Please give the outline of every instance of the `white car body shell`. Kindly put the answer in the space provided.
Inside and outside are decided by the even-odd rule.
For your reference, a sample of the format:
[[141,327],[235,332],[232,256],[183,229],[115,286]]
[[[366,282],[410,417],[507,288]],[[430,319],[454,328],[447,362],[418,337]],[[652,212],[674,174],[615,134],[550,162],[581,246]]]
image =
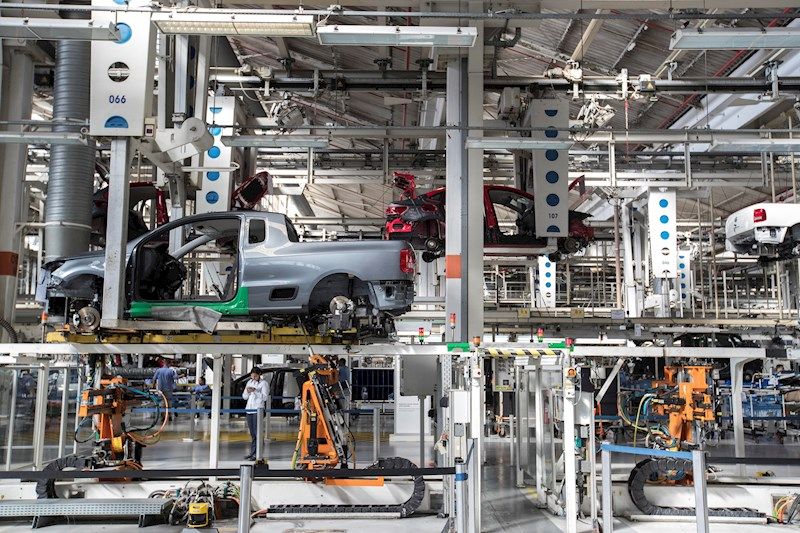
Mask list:
[[[726,221],[725,227],[726,235],[726,249],[741,254],[764,256],[775,255],[779,246],[783,244],[793,226],[800,224],[800,204],[794,204],[768,203],[764,202],[755,204],[731,214]],[[766,217],[760,221],[755,221],[755,211],[760,209],[766,211]]]

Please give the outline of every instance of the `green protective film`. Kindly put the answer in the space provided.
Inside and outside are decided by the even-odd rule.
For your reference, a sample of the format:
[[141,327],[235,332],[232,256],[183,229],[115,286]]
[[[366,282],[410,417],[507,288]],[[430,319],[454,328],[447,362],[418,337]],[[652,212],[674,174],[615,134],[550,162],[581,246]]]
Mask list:
[[213,310],[228,316],[245,316],[249,314],[249,291],[247,287],[240,287],[237,292],[234,298],[228,301],[222,302],[182,301],[168,301],[164,302],[156,301],[132,301],[129,311],[131,318],[150,318],[154,308],[162,307],[201,307]]

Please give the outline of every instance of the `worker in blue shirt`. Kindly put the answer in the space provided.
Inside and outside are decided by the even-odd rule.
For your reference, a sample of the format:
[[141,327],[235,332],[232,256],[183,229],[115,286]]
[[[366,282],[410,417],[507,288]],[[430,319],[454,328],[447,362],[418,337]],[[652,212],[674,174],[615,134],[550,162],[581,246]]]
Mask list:
[[350,370],[345,359],[341,357],[338,361],[338,373],[339,377],[338,381],[349,384],[351,379]]
[[154,381],[157,389],[164,395],[166,403],[166,407],[169,408],[173,406],[173,395],[175,388],[176,378],[176,374],[175,370],[172,366],[172,361],[168,359],[165,362],[164,366],[156,370],[153,376]]

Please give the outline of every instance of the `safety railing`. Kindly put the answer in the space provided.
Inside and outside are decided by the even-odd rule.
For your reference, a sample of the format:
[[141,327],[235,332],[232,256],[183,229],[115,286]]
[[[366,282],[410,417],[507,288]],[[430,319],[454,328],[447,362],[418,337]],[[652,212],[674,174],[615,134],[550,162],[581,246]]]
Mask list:
[[602,490],[602,505],[603,533],[609,533],[613,532],[613,512],[611,466],[611,453],[617,453],[642,456],[680,459],[692,461],[692,465],[695,499],[695,512],[697,533],[709,533],[707,496],[706,489],[706,463],[705,452],[700,450],[686,451],[672,451],[617,445],[604,442],[600,445],[602,470],[601,480]]

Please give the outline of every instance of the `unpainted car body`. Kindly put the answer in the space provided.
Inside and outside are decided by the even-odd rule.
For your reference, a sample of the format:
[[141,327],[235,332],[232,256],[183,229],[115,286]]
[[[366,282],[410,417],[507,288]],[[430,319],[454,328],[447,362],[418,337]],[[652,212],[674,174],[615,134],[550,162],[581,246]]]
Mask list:
[[[258,317],[344,315],[369,320],[400,314],[408,310],[413,300],[414,254],[410,246],[403,242],[369,241],[301,242],[291,222],[283,214],[249,211],[195,215],[168,223],[129,243],[127,247],[127,314],[133,318],[150,318],[156,309],[168,307],[205,307],[227,316]],[[50,317],[81,322],[81,310],[95,318],[99,317],[105,268],[104,252],[94,252],[45,264],[39,292],[44,297]],[[216,283],[211,282],[216,295],[192,294],[176,297],[176,292],[187,291],[185,258],[195,258],[205,268],[214,264],[220,265]],[[171,231],[185,234],[185,244],[169,254],[167,242]],[[227,267],[219,257],[221,251],[229,255]],[[210,243],[216,243],[214,250],[209,249]]]
[[[484,245],[486,255],[509,253],[500,250],[520,250],[546,246],[548,239],[536,237],[535,230],[534,197],[524,191],[511,187],[496,185],[485,185],[483,201],[484,207]],[[406,240],[416,248],[426,250],[423,259],[431,261],[443,253],[445,233],[445,207],[446,189],[442,187],[414,197],[412,185],[411,194],[404,193],[403,198],[388,205],[386,211],[385,237],[391,240]],[[575,211],[569,211],[569,237],[557,238],[558,250],[557,255],[567,255],[576,253],[594,239],[594,230],[583,222],[589,215]],[[511,223],[517,228],[509,232],[505,223]],[[514,220],[502,220],[511,216]]]

